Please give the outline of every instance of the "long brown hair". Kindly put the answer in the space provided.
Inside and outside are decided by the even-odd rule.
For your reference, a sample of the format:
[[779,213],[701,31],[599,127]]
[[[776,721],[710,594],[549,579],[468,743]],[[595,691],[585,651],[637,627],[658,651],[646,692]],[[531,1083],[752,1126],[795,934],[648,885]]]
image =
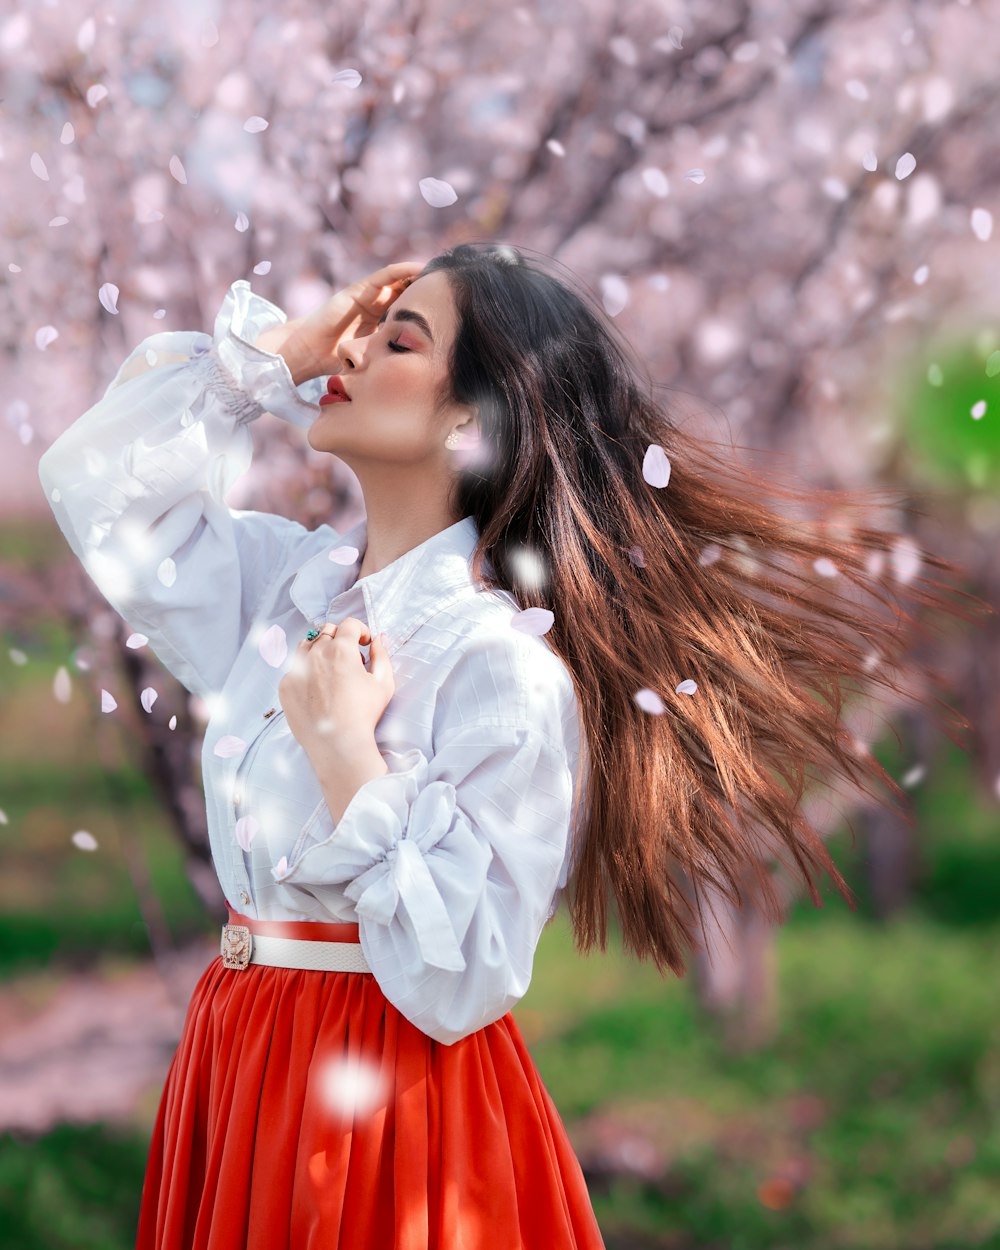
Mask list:
[[[545,638],[573,674],[590,763],[586,803],[567,899],[578,951],[606,945],[608,886],[615,897],[624,948],[684,976],[683,953],[695,943],[686,888],[699,903],[705,884],[740,908],[753,888],[773,924],[782,920],[771,876],[775,859],[804,878],[815,907],[823,906],[810,870],[826,871],[853,910],[854,897],[800,804],[810,769],[821,783],[842,776],[880,802],[865,780],[884,784],[897,801],[906,795],[873,755],[860,747],[841,719],[846,694],[872,695],[877,689],[946,709],[964,730],[969,723],[929,690],[941,674],[921,669],[922,682],[906,684],[906,662],[919,624],[901,601],[971,616],[946,600],[944,584],[902,566],[913,561],[904,537],[866,524],[871,509],[899,507],[897,499],[789,484],[740,462],[725,445],[691,433],[648,395],[626,345],[590,296],[511,247],[466,242],[432,258],[423,272],[446,271],[460,320],[451,356],[448,401],[477,405],[483,451],[455,476],[454,515],[475,517],[480,535],[473,561],[479,578],[513,593],[521,607],[548,607],[556,618]],[[517,578],[523,551],[539,557],[549,579],[542,589]],[[951,563],[927,551],[918,554],[925,569],[953,570]],[[983,601],[956,588],[954,595],[990,612]],[[782,515],[781,501],[805,516]],[[880,575],[896,568],[892,585]]]

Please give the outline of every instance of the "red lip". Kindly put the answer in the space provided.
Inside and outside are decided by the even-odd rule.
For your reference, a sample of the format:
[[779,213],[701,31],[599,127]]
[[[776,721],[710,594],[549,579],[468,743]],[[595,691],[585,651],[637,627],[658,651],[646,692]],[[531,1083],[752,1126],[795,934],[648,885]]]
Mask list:
[[328,393],[332,395],[334,394],[339,395],[345,400],[350,401],[350,396],[347,392],[339,375],[332,375],[328,381],[327,388]]

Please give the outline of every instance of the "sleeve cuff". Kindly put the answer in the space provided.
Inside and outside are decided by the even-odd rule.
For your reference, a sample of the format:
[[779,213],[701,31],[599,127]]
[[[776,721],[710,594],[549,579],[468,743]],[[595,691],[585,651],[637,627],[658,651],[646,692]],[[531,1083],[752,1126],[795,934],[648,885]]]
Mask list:
[[232,283],[217,314],[213,331],[214,349],[228,377],[216,379],[218,385],[225,387],[229,379],[238,392],[251,401],[249,406],[244,398],[240,414],[243,420],[252,420],[266,411],[301,428],[309,428],[319,414],[318,400],[326,385],[326,378],[310,379],[296,387],[284,356],[255,347],[255,339],[265,328],[288,321],[284,311],[264,297],[253,292],[247,280],[241,279]]
[[390,772],[365,782],[352,798],[335,828],[319,841],[316,833],[331,829],[326,801],[320,803],[302,831],[287,871],[271,870],[278,883],[306,885],[315,882],[345,882],[344,895],[353,901],[359,916],[388,926],[402,904],[414,929],[421,955],[428,965],[462,972],[466,964],[442,898],[424,857],[452,828],[456,820],[456,788],[442,779],[427,783],[428,759],[416,746],[403,753],[383,751]]

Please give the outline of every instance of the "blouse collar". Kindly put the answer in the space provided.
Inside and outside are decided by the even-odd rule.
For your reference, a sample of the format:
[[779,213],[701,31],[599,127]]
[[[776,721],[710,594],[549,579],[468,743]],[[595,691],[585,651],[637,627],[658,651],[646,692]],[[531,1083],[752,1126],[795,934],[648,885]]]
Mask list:
[[[470,515],[435,534],[374,573],[357,580],[357,572],[367,546],[367,521],[366,517],[300,566],[290,585],[290,597],[297,608],[312,625],[337,616],[336,600],[357,586],[363,594],[369,626],[373,633],[384,631],[389,651],[395,651],[420,624],[451,602],[483,588],[473,580],[470,559],[479,535],[475,519]],[[359,558],[350,565],[339,564],[330,559],[330,551],[347,545],[358,548]]]

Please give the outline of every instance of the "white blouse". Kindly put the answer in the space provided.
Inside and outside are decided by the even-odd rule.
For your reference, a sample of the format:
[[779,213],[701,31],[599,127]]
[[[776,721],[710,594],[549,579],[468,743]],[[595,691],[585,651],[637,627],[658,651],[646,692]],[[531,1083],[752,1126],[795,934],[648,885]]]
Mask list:
[[[304,429],[317,417],[326,377],[295,386],[284,359],[252,345],[264,329],[287,316],[240,279],[227,292],[211,334],[171,330],[145,338],[126,359],[102,398],[73,422],[39,459],[39,480],[66,540],[107,602],[148,641],[165,668],[211,709],[201,756],[212,859],[225,896],[237,911],[261,919],[358,922],[363,951],[385,997],[426,1034],[448,1045],[503,1016],[528,990],[536,945],[572,872],[571,849],[585,809],[587,752],[570,672],[544,638],[511,627],[519,611],[515,598],[473,582],[469,560],[478,532],[469,515],[367,577],[356,577],[366,548],[366,521],[342,534],[324,523],[312,531],[283,515],[229,508],[224,498],[254,455],[250,423],[267,411]],[[351,615],[385,634],[396,688],[374,734],[390,772],[363,784],[334,825],[309,758],[288,727],[276,691],[307,629]]]

